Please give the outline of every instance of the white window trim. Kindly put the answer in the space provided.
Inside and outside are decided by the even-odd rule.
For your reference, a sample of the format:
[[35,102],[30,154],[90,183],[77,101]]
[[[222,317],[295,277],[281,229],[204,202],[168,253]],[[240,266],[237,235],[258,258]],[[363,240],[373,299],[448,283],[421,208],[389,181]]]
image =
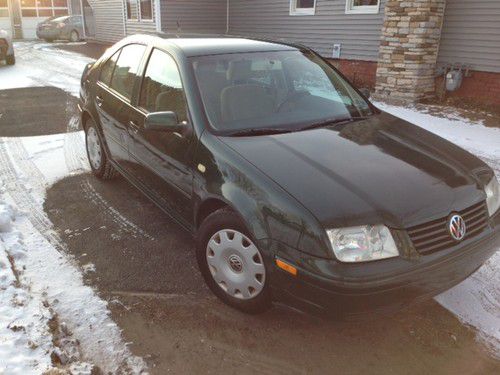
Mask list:
[[380,4],[381,0],[378,0],[378,4],[377,5],[369,6],[354,6],[353,4],[353,0],[346,0],[346,6],[345,13],[348,14],[378,14],[380,10]]
[[290,0],[290,15],[295,16],[315,15],[316,4],[317,0],[314,0],[314,4],[313,8],[296,8],[297,0]]

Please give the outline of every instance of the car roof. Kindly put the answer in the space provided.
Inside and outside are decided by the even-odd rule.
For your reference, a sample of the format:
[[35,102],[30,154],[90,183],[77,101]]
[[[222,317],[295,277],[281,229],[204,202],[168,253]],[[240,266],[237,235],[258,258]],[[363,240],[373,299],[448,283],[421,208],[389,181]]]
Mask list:
[[[280,51],[291,51],[303,48],[299,45],[282,41],[276,41],[264,39],[252,38],[236,36],[222,35],[192,34],[178,34],[156,33],[154,34],[148,34],[149,37],[155,37],[171,44],[177,47],[186,57],[223,54],[253,52]],[[136,35],[131,38],[141,39],[141,35]]]

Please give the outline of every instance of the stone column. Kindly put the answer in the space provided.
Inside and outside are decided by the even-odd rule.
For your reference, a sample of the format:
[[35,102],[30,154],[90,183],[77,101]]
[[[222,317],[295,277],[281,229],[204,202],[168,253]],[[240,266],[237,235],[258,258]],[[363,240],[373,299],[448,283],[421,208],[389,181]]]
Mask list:
[[388,0],[385,9],[385,15],[380,46],[375,97],[391,101],[414,102],[435,96],[435,72],[446,0]]

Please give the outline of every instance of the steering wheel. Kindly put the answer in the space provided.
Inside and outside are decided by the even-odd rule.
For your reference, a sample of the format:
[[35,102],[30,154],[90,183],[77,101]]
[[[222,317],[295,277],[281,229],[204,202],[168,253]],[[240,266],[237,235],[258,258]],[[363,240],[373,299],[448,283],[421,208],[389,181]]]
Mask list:
[[309,92],[305,90],[300,90],[302,91],[294,91],[288,94],[288,95],[282,103],[278,105],[277,112],[281,112],[281,111],[285,105],[303,97],[311,94]]

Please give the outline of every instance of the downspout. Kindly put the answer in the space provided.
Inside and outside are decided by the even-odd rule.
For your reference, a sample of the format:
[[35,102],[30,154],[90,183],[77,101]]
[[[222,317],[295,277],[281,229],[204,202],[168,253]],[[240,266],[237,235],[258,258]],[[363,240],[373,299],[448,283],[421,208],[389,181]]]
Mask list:
[[230,25],[229,27],[230,18],[229,14],[230,8],[230,0],[227,0],[227,4],[226,17],[226,34],[229,34]]
[[155,4],[156,24],[156,30],[157,32],[161,32],[162,31],[161,18],[161,3],[160,5],[161,0],[155,0]]
[[80,11],[83,23],[83,34],[85,41],[87,38],[87,30],[86,20],[84,12],[83,4],[83,0],[80,0]]

